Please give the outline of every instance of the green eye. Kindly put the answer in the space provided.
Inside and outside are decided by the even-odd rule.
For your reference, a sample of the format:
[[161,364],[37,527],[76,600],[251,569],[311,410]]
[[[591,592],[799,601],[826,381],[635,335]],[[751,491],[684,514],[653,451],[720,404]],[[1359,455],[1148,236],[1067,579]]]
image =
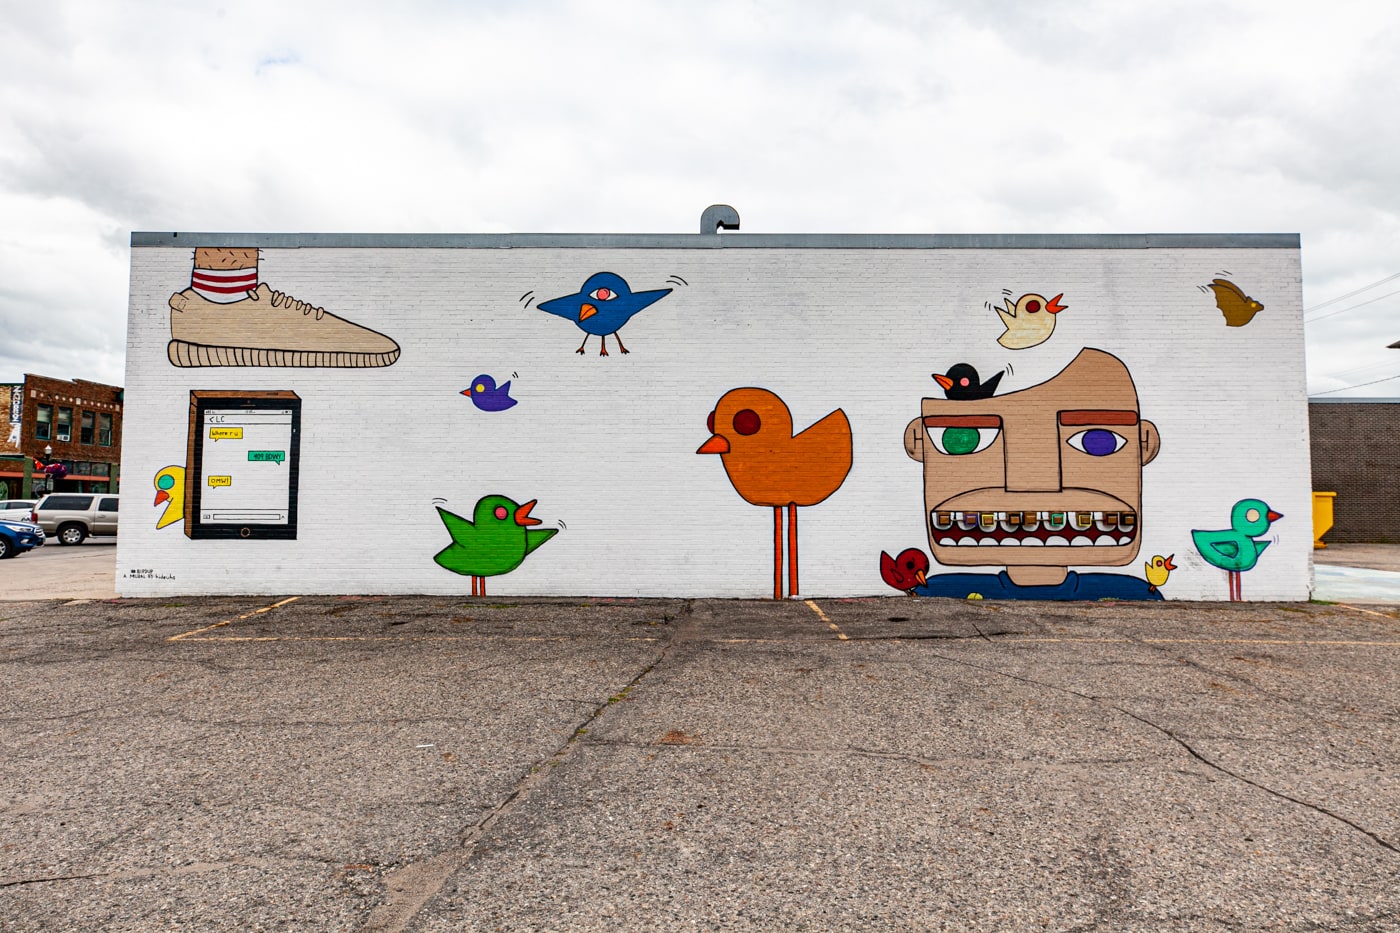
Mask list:
[[174,480],[172,476],[167,475],[160,478],[157,484],[159,489],[168,490],[172,488],[174,484]]
[[926,429],[931,442],[938,452],[947,455],[958,456],[980,452],[990,446],[1000,432],[999,428],[948,427],[939,429],[930,427]]

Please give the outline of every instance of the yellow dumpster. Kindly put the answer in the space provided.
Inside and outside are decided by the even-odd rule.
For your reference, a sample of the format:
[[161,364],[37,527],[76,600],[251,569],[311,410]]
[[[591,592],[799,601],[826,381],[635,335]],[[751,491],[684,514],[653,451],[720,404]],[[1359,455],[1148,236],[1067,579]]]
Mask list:
[[1334,506],[1335,492],[1321,491],[1313,491],[1312,496],[1312,518],[1315,541],[1314,548],[1319,549],[1328,547],[1321,538],[1333,527],[1334,519]]

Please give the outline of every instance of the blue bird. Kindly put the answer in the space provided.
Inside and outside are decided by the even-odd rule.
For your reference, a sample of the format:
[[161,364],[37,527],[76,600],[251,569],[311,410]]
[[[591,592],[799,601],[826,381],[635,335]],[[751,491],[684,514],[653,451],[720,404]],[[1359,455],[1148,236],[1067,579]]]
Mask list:
[[586,335],[577,353],[584,354],[589,335],[600,335],[602,346],[600,355],[607,357],[606,336],[614,336],[622,353],[629,353],[617,333],[632,316],[671,292],[670,288],[633,293],[624,278],[609,272],[599,272],[588,278],[578,293],[549,300],[537,305],[540,310],[573,321]]
[[482,374],[477,377],[469,388],[462,390],[460,394],[468,396],[477,408],[483,411],[494,412],[505,410],[516,405],[517,401],[508,395],[512,383],[508,380],[498,388],[492,376]]

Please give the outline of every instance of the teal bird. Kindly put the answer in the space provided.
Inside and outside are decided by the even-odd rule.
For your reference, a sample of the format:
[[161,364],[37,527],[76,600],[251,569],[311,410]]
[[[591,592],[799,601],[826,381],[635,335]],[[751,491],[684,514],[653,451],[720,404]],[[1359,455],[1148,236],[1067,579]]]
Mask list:
[[454,541],[434,556],[435,563],[455,573],[473,576],[473,595],[485,595],[485,577],[505,574],[517,568],[529,554],[557,533],[558,529],[532,529],[527,526],[542,524],[540,520],[531,517],[530,512],[538,500],[533,500],[521,505],[502,495],[487,495],[475,504],[472,522],[438,506],[437,513]]
[[1270,542],[1254,540],[1266,533],[1273,522],[1283,517],[1261,500],[1251,498],[1238,501],[1232,508],[1230,530],[1195,530],[1191,532],[1196,549],[1207,562],[1229,573],[1230,601],[1240,601],[1240,573],[1252,569]]

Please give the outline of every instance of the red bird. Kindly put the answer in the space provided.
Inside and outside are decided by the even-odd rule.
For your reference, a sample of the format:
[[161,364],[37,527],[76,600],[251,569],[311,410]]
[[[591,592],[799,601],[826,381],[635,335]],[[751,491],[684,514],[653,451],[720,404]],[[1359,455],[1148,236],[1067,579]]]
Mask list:
[[889,585],[912,595],[914,588],[925,584],[931,564],[929,557],[919,548],[910,548],[901,552],[897,558],[891,558],[887,552],[882,551],[880,557],[880,570],[882,579]]

